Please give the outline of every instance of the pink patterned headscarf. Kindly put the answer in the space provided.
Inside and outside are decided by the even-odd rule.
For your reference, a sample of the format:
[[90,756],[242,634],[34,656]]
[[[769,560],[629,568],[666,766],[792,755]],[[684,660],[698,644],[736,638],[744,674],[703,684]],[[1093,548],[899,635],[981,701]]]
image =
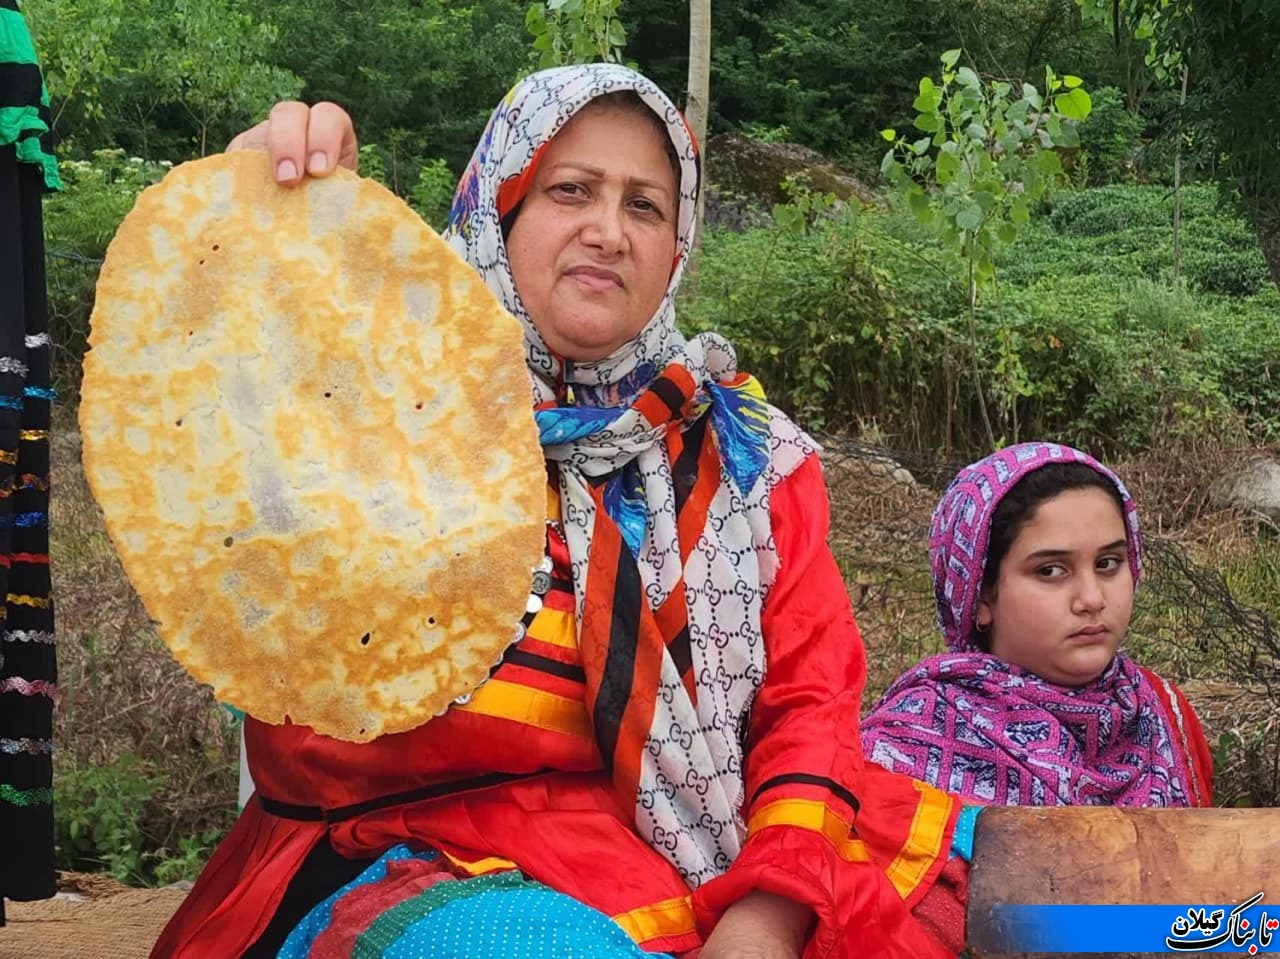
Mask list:
[[1136,505],[1124,484],[1112,471],[1082,451],[1056,443],[1036,442],[1012,445],[962,469],[950,483],[933,515],[930,533],[930,559],[940,624],[948,649],[955,651],[977,651],[973,641],[974,623],[984,576],[992,521],[999,502],[1028,474],[1047,465],[1078,463],[1097,471],[1116,487],[1123,502],[1129,562],[1135,587],[1142,576],[1142,543]]
[[1049,464],[1079,463],[1094,469],[1115,485],[1123,501],[1129,560],[1136,585],[1141,573],[1141,537],[1134,500],[1116,475],[1082,451],[1052,443],[1026,443],[1007,448],[961,470],[946,491],[933,516],[930,539],[931,563],[940,624],[949,652],[927,658],[898,678],[862,722],[863,752],[876,763],[981,803],[1012,805],[1109,805],[1158,807],[1194,805],[1189,762],[1148,673],[1120,652],[1098,679],[1082,687],[1062,687],[977,648],[972,639],[994,513],[1001,499],[1026,475]]

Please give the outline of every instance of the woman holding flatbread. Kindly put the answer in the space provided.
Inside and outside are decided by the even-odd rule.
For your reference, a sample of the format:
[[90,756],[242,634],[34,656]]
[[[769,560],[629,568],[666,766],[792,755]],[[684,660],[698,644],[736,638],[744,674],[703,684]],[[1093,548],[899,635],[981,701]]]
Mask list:
[[[713,333],[687,339],[676,329],[673,306],[693,235],[699,172],[696,147],[677,109],[649,80],[619,65],[590,65],[544,71],[522,80],[496,110],[459,185],[446,236],[523,325],[548,478],[547,551],[517,637],[487,685],[422,727],[362,744],[337,741],[300,725],[246,722],[248,756],[257,792],[155,948],[155,957],[374,955],[491,956],[629,956],[653,951],[715,959],[946,955],[911,913],[943,866],[959,807],[945,794],[864,763],[856,730],[866,660],[841,577],[827,544],[827,501],[816,445],[764,399],[757,381],[736,371],[733,348]],[[267,147],[282,184],[355,164],[355,137],[348,116],[336,107],[283,104],[232,147]]]

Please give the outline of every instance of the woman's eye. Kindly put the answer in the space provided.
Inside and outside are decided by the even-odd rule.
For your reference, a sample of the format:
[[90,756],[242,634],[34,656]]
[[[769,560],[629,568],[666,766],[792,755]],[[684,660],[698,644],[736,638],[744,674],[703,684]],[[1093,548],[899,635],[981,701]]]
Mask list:
[[1098,563],[1098,568],[1103,571],[1112,572],[1117,570],[1122,566],[1122,561],[1121,557],[1111,556],[1100,559]]
[[632,207],[640,212],[650,215],[663,216],[663,211],[657,204],[645,197],[636,197],[632,202]]
[[583,193],[582,187],[578,184],[574,183],[562,183],[556,185],[552,188],[554,192],[570,196],[577,196]]
[[1037,568],[1036,573],[1038,577],[1049,579],[1058,578],[1066,573],[1065,567],[1060,564],[1049,564],[1044,566]]

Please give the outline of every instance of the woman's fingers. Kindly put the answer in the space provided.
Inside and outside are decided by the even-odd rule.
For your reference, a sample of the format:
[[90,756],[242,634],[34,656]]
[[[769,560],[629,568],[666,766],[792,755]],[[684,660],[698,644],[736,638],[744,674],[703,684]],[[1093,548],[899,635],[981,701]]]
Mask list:
[[358,165],[358,144],[352,120],[345,110],[333,103],[323,102],[311,107],[296,101],[279,102],[273,107],[267,120],[236,136],[228,146],[228,150],[267,150],[276,181],[283,185],[292,185],[301,181],[304,176],[325,176],[339,165],[354,171]]
[[358,145],[352,119],[342,107],[330,102],[321,102],[311,108],[309,120],[307,151],[307,172],[314,176],[323,176],[339,165],[354,171],[358,164]]
[[267,147],[276,181],[284,186],[299,182],[307,169],[309,115],[311,110],[306,104],[295,101],[279,102],[271,109],[267,125]]
[[227,146],[226,151],[230,152],[242,150],[267,150],[267,139],[268,121],[264,120],[250,129],[242,132],[233,138]]

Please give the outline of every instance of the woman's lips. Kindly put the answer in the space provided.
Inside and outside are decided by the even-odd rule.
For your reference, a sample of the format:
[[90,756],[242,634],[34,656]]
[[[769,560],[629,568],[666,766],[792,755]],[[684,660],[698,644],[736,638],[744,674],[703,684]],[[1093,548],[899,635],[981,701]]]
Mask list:
[[589,292],[602,293],[622,288],[623,284],[621,278],[617,273],[603,268],[588,266],[578,266],[565,271],[578,285]]

